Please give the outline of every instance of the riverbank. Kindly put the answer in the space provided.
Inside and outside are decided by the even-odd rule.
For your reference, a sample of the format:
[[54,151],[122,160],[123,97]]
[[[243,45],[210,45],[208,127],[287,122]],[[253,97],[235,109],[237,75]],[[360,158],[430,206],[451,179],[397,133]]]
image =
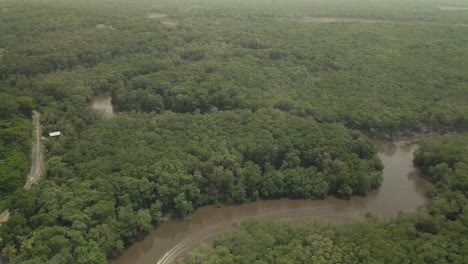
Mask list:
[[[416,213],[402,213],[390,219],[382,219],[372,214],[367,215],[363,221],[349,225],[339,226],[321,221],[314,221],[301,225],[256,221],[245,222],[233,232],[217,237],[217,242],[211,246],[206,246],[187,255],[181,263],[201,263],[205,260],[217,260],[222,259],[223,263],[232,263],[239,258],[249,264],[253,260],[269,263],[302,263],[304,259],[329,263],[464,263],[468,256],[466,249],[467,238],[463,235],[468,231],[467,214],[466,207],[468,203],[468,184],[466,176],[468,163],[468,134],[453,136],[441,136],[423,140],[414,158],[416,164],[424,169],[433,168],[426,171],[437,187],[435,199]],[[271,256],[275,256],[273,262]]]
[[379,152],[378,154],[384,165],[384,180],[380,188],[372,191],[366,196],[353,196],[348,200],[338,199],[334,197],[328,197],[323,200],[293,200],[289,199],[271,200],[264,200],[246,204],[220,207],[206,206],[197,209],[190,218],[182,221],[167,221],[162,223],[154,229],[142,240],[136,242],[126,249],[118,259],[111,260],[110,264],[154,264],[157,259],[159,264],[167,264],[178,258],[197,245],[211,241],[215,236],[228,230],[242,221],[251,218],[275,220],[305,221],[313,217],[325,217],[336,222],[347,223],[363,216],[368,212],[372,212],[382,215],[395,215],[402,211],[413,211],[419,206],[426,205],[429,200],[427,194],[433,190],[432,186],[426,179],[420,170],[412,165],[413,153],[417,146],[380,141],[376,143]]

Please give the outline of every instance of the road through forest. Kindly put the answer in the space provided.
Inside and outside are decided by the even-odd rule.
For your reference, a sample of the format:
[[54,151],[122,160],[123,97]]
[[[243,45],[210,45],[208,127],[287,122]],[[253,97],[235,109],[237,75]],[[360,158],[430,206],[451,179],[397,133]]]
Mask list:
[[[31,166],[30,171],[26,179],[26,184],[25,182],[24,188],[28,190],[31,188],[32,184],[36,183],[40,177],[42,173],[43,167],[43,158],[41,140],[41,130],[40,117],[40,113],[36,111],[33,111],[32,119],[34,127],[34,140],[31,151]],[[6,210],[0,214],[0,224],[4,222],[8,221],[10,215],[8,210]]]
[[43,160],[41,140],[41,130],[40,117],[40,113],[34,110],[32,118],[34,127],[35,140],[32,147],[31,156],[31,168],[26,181],[24,188],[26,189],[30,189],[32,185],[37,182],[40,177],[42,173],[43,164]]

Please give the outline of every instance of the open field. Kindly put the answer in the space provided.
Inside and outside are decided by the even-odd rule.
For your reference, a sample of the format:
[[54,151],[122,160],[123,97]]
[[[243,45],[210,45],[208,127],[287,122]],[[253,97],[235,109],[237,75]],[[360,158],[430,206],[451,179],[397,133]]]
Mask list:
[[0,214],[0,224],[1,224],[9,220],[10,215],[8,210],[6,210]]
[[160,21],[162,25],[163,25],[174,28],[175,27],[179,25],[179,24],[176,20],[164,19]]
[[112,27],[114,26],[111,26],[103,24],[99,24],[95,26],[97,29],[116,29]]
[[457,11],[464,11],[468,10],[468,7],[464,7],[448,6],[440,6],[441,11],[442,10]]
[[356,23],[379,24],[384,24],[407,25],[427,25],[450,26],[467,26],[466,24],[460,23],[446,23],[440,22],[418,21],[402,21],[390,20],[368,19],[355,18],[339,17],[305,17],[297,20],[306,23]]
[[167,14],[157,13],[151,13],[147,15],[147,18],[152,19],[164,18],[168,16]]

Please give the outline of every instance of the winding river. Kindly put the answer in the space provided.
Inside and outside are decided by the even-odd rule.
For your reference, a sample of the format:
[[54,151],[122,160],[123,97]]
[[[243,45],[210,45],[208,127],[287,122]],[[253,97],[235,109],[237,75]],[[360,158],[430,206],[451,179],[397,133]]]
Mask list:
[[379,142],[375,143],[378,149],[378,154],[384,164],[384,181],[380,188],[369,193],[367,197],[355,196],[348,200],[342,200],[331,197],[321,200],[293,200],[287,199],[260,201],[242,205],[217,208],[213,206],[207,206],[197,209],[189,220],[181,221],[168,221],[151,231],[146,237],[127,248],[119,258],[111,261],[110,264],[163,264],[172,263],[181,257],[189,250],[203,242],[209,242],[217,235],[231,228],[235,223],[249,218],[303,221],[317,216],[330,218],[339,222],[347,223],[367,212],[373,212],[384,215],[393,215],[401,211],[413,211],[419,206],[425,205],[428,200],[427,194],[432,188],[431,184],[423,177],[420,170],[414,167],[412,163],[413,155],[416,145],[400,145],[388,142]]

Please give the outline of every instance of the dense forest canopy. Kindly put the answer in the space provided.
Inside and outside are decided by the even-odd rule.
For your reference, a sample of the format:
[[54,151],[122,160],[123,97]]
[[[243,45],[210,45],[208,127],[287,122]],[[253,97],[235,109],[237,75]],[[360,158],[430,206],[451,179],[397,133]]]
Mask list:
[[[7,246],[4,250],[5,255],[16,262],[27,263],[45,262],[51,256],[61,261],[81,258],[82,252],[72,246],[76,243],[83,243],[83,247],[101,254],[95,259],[103,259],[116,254],[133,241],[138,233],[149,231],[153,224],[159,223],[162,216],[184,217],[200,205],[241,203],[264,198],[291,197],[296,198],[322,198],[333,193],[345,197],[354,194],[365,194],[371,189],[380,186],[382,165],[371,142],[360,134],[337,124],[320,124],[315,121],[289,115],[278,110],[266,109],[261,111],[216,112],[205,115],[199,114],[131,114],[112,120],[103,120],[83,131],[82,136],[63,153],[49,158],[45,177],[36,190],[16,192],[8,207],[17,211],[2,228],[5,233],[3,241]],[[33,246],[29,249],[20,247],[17,252],[13,245],[18,242],[17,229],[23,230],[26,240]],[[62,243],[55,246],[46,242],[55,237]],[[91,248],[94,242],[98,242],[100,250]],[[50,145],[51,152],[59,151],[57,146]],[[74,232],[77,237],[69,238],[70,232]]]
[[[0,77],[8,83],[16,82],[18,88],[34,90],[41,97],[48,95],[59,101],[66,98],[66,88],[87,98],[102,91],[112,91],[115,103],[123,111],[160,112],[166,110],[177,112],[208,111],[212,106],[224,111],[239,108],[255,110],[264,107],[274,107],[296,115],[312,117],[320,122],[339,122],[373,135],[388,136],[410,132],[467,130],[466,88],[468,21],[465,10],[445,10],[441,1],[403,1],[389,5],[380,1],[346,1],[278,2],[261,1],[253,3],[240,1],[167,3],[103,1],[97,4],[92,1],[49,1],[21,4],[3,0],[0,29],[3,34],[0,45],[3,50]],[[327,23],[327,18],[336,18],[338,23]],[[29,82],[31,78],[47,83]],[[26,77],[28,84],[22,83]]]
[[[241,203],[263,198],[322,198],[328,195],[364,195],[381,184],[382,165],[368,136],[391,138],[422,133],[466,132],[468,125],[468,5],[463,1],[366,1],[175,1],[65,0],[27,1],[0,0],[0,209],[10,209],[11,219],[0,227],[0,250],[11,263],[104,263],[167,216],[183,218],[200,205]],[[457,143],[445,144],[439,139],[426,143],[415,160],[433,176],[441,193],[423,217],[440,227],[442,216],[459,224],[466,193],[466,163],[456,159],[463,154],[466,137],[460,136]],[[32,127],[30,117],[32,109],[40,111],[44,135],[52,131],[62,131],[62,137],[44,139],[45,170],[43,179],[29,191],[22,190],[28,169]],[[108,92],[119,114],[107,119],[87,106],[94,96]],[[390,232],[385,225],[374,222],[372,232]],[[418,216],[409,215],[399,219],[408,225],[414,224]],[[464,254],[454,251],[453,261]],[[335,241],[332,232],[323,238]],[[277,229],[291,229],[278,223]],[[263,224],[252,224],[254,230]]]
[[0,85],[0,211],[3,211],[3,201],[20,186],[23,186],[30,164],[29,157],[31,141],[32,125],[29,118],[35,103],[32,98],[21,93],[4,85]]
[[437,193],[427,208],[421,208],[415,213],[402,213],[392,219],[381,219],[369,213],[362,222],[350,225],[340,226],[317,220],[301,225],[294,225],[290,223],[282,223],[249,221],[244,223],[237,229],[220,237],[214,241],[212,247],[205,246],[190,254],[181,263],[191,264],[214,263],[226,264],[231,263],[380,263],[464,263],[468,257],[468,239],[465,235],[468,231],[468,147],[468,134],[461,136],[447,136],[424,140],[415,157],[415,163],[422,165],[437,187]]

